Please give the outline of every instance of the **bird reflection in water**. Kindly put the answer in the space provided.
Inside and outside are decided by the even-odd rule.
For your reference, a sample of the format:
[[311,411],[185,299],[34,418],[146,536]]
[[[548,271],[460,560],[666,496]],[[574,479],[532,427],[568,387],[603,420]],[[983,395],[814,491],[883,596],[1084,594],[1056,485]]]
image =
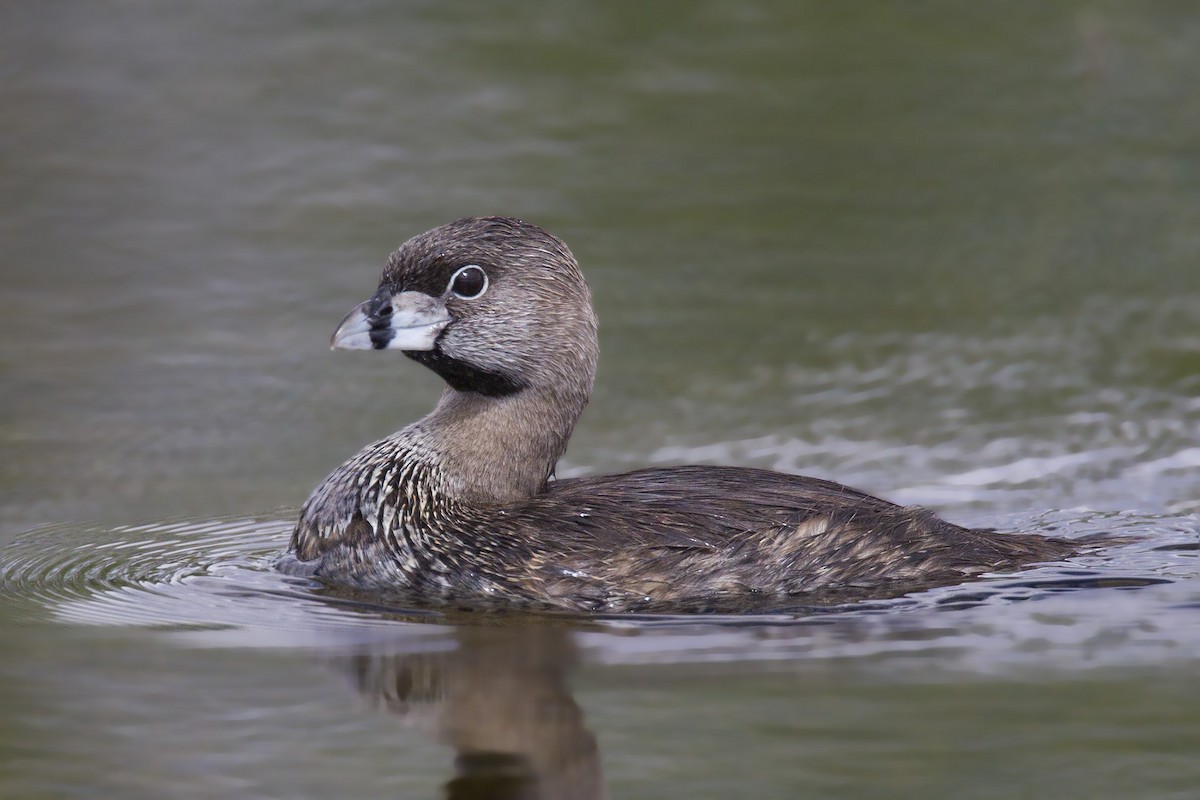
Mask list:
[[605,796],[596,739],[585,726],[582,711],[571,696],[567,680],[578,659],[570,631],[558,627],[505,625],[488,627],[460,627],[457,634],[458,647],[451,652],[415,654],[358,654],[345,663],[359,692],[385,710],[426,725],[456,751],[455,776],[446,784],[448,798],[600,798]]

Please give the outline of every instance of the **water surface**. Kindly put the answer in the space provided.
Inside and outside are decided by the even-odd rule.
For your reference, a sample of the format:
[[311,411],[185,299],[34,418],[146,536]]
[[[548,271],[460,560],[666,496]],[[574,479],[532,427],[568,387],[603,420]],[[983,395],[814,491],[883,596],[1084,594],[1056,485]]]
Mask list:
[[[1010,4],[656,4],[649,6],[389,3],[165,6],[137,2],[6,5],[0,12],[0,448],[0,792],[4,796],[213,797],[460,796],[540,786],[546,797],[1191,797],[1200,783],[1196,670],[1200,657],[1200,217],[1194,81],[1200,67],[1200,16],[1185,6],[1078,2],[1017,9]],[[356,448],[425,413],[439,392],[436,379],[405,359],[326,352],[327,336],[343,313],[370,293],[387,253],[408,236],[460,215],[519,214],[563,236],[577,253],[596,295],[603,355],[596,393],[559,471],[567,475],[693,461],[761,466],[830,477],[973,524],[1073,536],[1112,531],[1135,541],[1100,553],[920,595],[838,609],[786,608],[751,619],[481,615],[330,592],[271,570],[306,492]]]

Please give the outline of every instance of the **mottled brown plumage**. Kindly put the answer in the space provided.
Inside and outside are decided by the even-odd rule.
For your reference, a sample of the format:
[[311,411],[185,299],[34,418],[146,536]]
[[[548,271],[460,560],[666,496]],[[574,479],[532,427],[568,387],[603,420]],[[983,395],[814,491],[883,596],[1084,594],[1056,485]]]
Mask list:
[[431,415],[368,447],[332,473],[308,498],[293,535],[287,569],[362,588],[391,589],[434,600],[550,606],[575,610],[738,609],[833,599],[895,595],[916,588],[957,583],[975,574],[1066,557],[1075,547],[1062,539],[961,528],[919,507],[902,507],[833,482],[757,469],[693,466],[557,481],[549,479],[591,391],[598,350],[590,294],[572,255],[562,242],[536,226],[509,218],[469,218],[412,238],[391,257],[376,295],[350,313],[334,335],[334,347],[400,349],[446,378],[447,388]]

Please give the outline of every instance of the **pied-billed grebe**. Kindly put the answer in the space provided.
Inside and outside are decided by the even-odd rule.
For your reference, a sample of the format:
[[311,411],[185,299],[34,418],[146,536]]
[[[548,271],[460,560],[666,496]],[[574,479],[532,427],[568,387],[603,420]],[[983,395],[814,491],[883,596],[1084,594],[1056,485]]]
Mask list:
[[541,228],[515,218],[465,218],[413,237],[390,257],[376,294],[347,314],[332,337],[332,348],[397,350],[437,372],[448,385],[431,414],[366,448],[327,477],[306,501],[291,540],[287,569],[362,588],[393,589],[444,601],[541,605],[581,610],[732,607],[755,595],[768,602],[818,594],[887,595],[918,587],[962,582],[970,575],[1065,557],[1075,549],[1069,541],[962,528],[918,507],[902,507],[834,482],[758,469],[702,466],[645,469],[617,475],[558,480],[550,478],[591,392],[598,353],[595,319],[585,281],[567,245]]

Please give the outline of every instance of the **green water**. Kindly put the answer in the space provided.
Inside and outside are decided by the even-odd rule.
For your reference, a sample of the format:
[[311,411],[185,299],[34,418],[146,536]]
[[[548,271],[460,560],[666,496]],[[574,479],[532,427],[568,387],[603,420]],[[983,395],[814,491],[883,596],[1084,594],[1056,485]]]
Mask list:
[[[421,797],[531,791],[566,797],[1190,798],[1200,793],[1200,695],[1194,686],[1200,648],[1200,178],[1200,11],[1182,3],[422,3],[162,4],[6,3],[0,12],[0,797]],[[298,505],[322,476],[362,445],[425,413],[439,392],[437,379],[402,357],[327,352],[328,336],[344,312],[371,293],[386,254],[407,237],[460,215],[521,215],[562,236],[577,254],[595,294],[603,350],[598,385],[559,474],[700,461],[760,466],[829,477],[969,523],[1072,535],[1118,530],[1138,543],[1073,563],[811,619],[799,613],[761,620],[481,619],[333,599],[270,571]]]

